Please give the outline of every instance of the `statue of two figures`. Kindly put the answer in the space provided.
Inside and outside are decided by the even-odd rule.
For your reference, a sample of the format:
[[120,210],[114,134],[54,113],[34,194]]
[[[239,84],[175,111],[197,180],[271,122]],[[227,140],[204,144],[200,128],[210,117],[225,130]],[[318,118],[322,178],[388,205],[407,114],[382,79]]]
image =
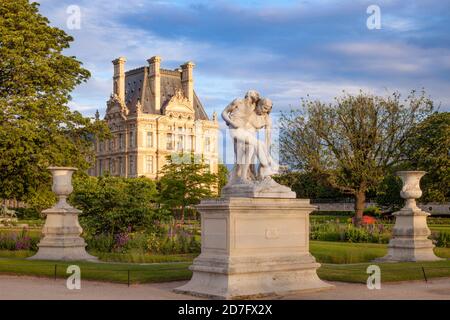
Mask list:
[[[271,176],[278,173],[279,166],[271,155],[271,136],[272,122],[270,117],[270,113],[272,109],[272,100],[261,97],[257,91],[251,90],[246,93],[245,99],[236,99],[227,106],[222,113],[222,117],[228,126],[234,147],[234,167],[228,183],[222,190],[222,197],[260,197],[295,198],[295,193],[287,187],[280,185],[273,180]],[[265,129],[265,137],[264,141],[258,140],[257,134],[260,129]]]

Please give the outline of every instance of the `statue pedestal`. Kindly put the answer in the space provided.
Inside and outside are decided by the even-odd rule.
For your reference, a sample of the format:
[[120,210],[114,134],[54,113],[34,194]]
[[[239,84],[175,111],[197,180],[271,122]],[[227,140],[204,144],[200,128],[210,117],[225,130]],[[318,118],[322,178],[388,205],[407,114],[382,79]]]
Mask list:
[[385,256],[376,260],[382,262],[395,262],[408,261],[412,262],[419,261],[434,261],[443,260],[435,255],[433,251],[434,246],[428,237],[431,233],[427,225],[427,217],[429,213],[423,211],[416,207],[417,208],[404,208],[393,214],[397,218],[393,229],[393,237],[390,241],[388,247],[388,254]]
[[70,206],[59,208],[57,206],[43,211],[47,216],[42,232],[45,236],[38,244],[39,249],[37,253],[28,259],[33,260],[67,260],[78,261],[82,260],[97,261],[97,258],[88,254],[85,249],[86,245],[84,239],[80,236],[82,229],[78,222],[78,215],[80,211]]
[[334,287],[319,279],[315,270],[320,266],[309,252],[309,214],[315,208],[305,199],[255,198],[231,197],[214,200],[204,200],[197,207],[201,214],[202,232],[202,246],[201,253],[194,261],[190,268],[193,272],[192,279],[185,285],[176,289],[176,292],[219,299],[233,299],[280,295],[303,291],[328,289]]

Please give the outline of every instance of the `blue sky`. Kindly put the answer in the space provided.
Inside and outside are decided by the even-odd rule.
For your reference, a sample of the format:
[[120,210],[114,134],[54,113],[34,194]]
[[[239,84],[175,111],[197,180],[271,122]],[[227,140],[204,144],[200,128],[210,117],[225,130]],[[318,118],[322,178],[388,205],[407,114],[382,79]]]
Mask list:
[[[411,1],[336,1],[327,0],[309,1],[156,1],[132,0],[121,1],[109,0],[42,0],[40,10],[54,25],[64,29],[76,39],[66,54],[77,56],[92,73],[92,78],[74,91],[71,107],[91,117],[97,108],[103,115],[106,102],[111,92],[112,60],[119,56],[127,57],[127,69],[143,66],[150,56],[161,55],[163,68],[175,68],[187,60],[195,61],[195,88],[209,114],[215,111],[219,112],[235,97],[242,96],[249,89],[255,89],[273,100],[276,111],[287,110],[292,106],[299,106],[301,98],[307,95],[329,102],[343,91],[355,92],[361,89],[380,95],[397,90],[405,94],[411,90],[424,88],[442,109],[450,112],[450,1],[443,0]],[[379,5],[381,12],[381,29],[369,30],[366,25],[368,5]],[[68,5],[78,5],[81,10],[81,29],[69,30],[66,26]]]

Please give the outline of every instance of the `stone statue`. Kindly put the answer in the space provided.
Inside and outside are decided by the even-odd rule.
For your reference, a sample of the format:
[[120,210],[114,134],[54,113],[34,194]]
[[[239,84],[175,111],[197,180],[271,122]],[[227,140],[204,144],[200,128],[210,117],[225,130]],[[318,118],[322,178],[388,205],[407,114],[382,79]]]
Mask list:
[[[196,206],[202,217],[202,243],[201,254],[195,258],[189,269],[193,272],[191,280],[182,286],[175,289],[175,292],[219,299],[251,299],[257,297],[282,295],[300,291],[322,290],[334,287],[320,280],[316,271],[320,266],[309,252],[309,215],[316,207],[311,205],[309,199],[297,199],[294,191],[275,182],[271,176],[277,172],[278,165],[271,156],[270,151],[271,138],[270,131],[272,124],[270,117],[272,103],[269,99],[263,98],[255,91],[248,91],[244,99],[236,99],[227,106],[221,115],[229,128],[234,144],[235,158],[232,176],[227,185],[223,187],[220,199],[204,199]],[[264,141],[257,139],[257,132],[265,128],[266,135]]]
[[[272,124],[270,114],[273,105],[270,99],[260,97],[260,95],[257,91],[249,90],[243,99],[235,99],[226,107],[222,113],[222,118],[226,123],[230,130],[230,135],[233,140],[234,152],[234,167],[228,184],[223,188],[222,196],[270,196],[267,194],[262,194],[262,191],[272,193],[272,195],[288,197],[288,198],[295,197],[295,193],[288,188],[280,185],[270,177],[278,172],[278,165],[272,157],[270,153],[271,137],[271,132]],[[265,140],[261,141],[257,139],[257,131],[265,128]],[[256,159],[259,163],[259,167],[256,170]]]

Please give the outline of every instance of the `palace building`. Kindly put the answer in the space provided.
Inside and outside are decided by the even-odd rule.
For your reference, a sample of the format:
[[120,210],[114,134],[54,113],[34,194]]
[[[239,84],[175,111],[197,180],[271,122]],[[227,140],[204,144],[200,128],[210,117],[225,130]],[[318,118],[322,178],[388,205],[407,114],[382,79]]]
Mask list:
[[108,101],[105,117],[112,134],[112,139],[105,141],[96,141],[96,159],[95,166],[90,169],[90,174],[97,176],[101,175],[108,171],[111,175],[127,177],[133,177],[144,176],[155,179],[159,178],[159,172],[166,162],[166,157],[173,154],[190,153],[201,156],[210,167],[211,172],[217,173],[218,169],[218,123],[216,113],[210,120],[194,90],[193,68],[195,64],[188,62],[174,70],[160,69],[161,57],[155,56],[147,60],[149,65],[125,72],[125,58],[121,57],[112,62],[114,67],[113,86],[113,93]]

